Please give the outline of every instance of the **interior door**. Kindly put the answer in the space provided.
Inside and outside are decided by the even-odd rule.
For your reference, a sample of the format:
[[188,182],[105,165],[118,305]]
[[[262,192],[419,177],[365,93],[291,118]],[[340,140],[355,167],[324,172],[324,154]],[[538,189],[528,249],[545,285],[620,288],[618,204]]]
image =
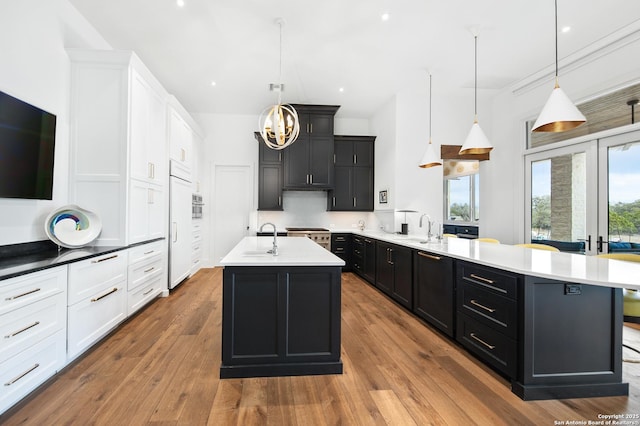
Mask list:
[[592,254],[596,253],[597,219],[597,209],[593,207],[597,205],[598,190],[597,185],[598,176],[597,141],[593,141],[572,145],[527,155],[525,165],[527,177],[526,182],[531,183],[525,188],[526,212],[526,231],[525,240],[537,243],[542,243],[556,246],[562,251]]
[[599,213],[599,230],[597,240],[597,248],[601,253],[613,252],[625,252],[640,253],[640,131],[636,131],[599,140],[599,193],[600,199],[598,203]]
[[253,168],[247,165],[214,165],[213,182],[214,193],[212,197],[213,203],[213,211],[211,228],[214,236],[212,243],[215,264],[219,266],[219,261],[245,236],[249,235],[250,216],[253,209],[254,191]]

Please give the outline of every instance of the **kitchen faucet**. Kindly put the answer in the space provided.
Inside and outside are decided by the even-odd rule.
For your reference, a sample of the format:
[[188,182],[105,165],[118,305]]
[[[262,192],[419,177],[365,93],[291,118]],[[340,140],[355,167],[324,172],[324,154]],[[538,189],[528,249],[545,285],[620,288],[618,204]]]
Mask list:
[[276,240],[277,234],[276,227],[273,223],[269,222],[265,222],[267,223],[262,224],[259,229],[259,233],[263,231],[264,226],[269,225],[273,226],[273,237],[274,235],[272,251],[271,249],[267,252],[270,253],[274,256],[278,256],[277,238]]
[[420,216],[419,223],[419,227],[423,227],[422,226],[423,219],[426,215],[428,227],[427,230],[427,240],[430,241],[432,236],[432,222],[429,215],[427,214],[423,214]]

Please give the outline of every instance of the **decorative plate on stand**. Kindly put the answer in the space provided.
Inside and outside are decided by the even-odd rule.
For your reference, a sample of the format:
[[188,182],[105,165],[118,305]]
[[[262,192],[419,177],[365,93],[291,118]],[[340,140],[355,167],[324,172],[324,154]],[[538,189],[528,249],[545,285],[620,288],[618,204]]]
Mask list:
[[76,205],[66,205],[54,211],[48,215],[45,221],[45,231],[48,237],[55,243],[60,246],[67,248],[79,248],[90,244],[97,238],[101,231],[102,225],[101,221],[97,215]]

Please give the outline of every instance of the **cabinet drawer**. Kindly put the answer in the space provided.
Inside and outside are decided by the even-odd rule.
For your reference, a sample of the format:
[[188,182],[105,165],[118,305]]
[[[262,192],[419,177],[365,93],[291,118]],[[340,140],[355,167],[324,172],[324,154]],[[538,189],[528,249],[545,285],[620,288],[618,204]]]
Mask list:
[[129,249],[129,257],[128,261],[130,265],[140,261],[143,261],[151,257],[161,256],[164,251],[165,253],[165,241],[158,241],[155,242],[138,246]]
[[63,331],[59,331],[43,340],[20,354],[0,363],[0,414],[17,402],[63,367],[65,362],[65,335]]
[[484,267],[479,265],[460,262],[458,269],[458,283],[465,281],[478,285],[497,294],[513,299],[517,299],[517,294],[518,276],[502,272],[488,267]]
[[517,345],[515,341],[489,327],[487,327],[459,312],[458,313],[458,322],[456,330],[456,339],[465,347],[479,358],[499,371],[511,378],[515,378],[517,371]]
[[49,269],[1,281],[0,282],[0,315],[53,295],[57,293],[65,292],[67,285],[67,266],[63,266],[55,268]]
[[160,294],[161,291],[167,287],[166,282],[163,282],[163,274],[156,274],[156,275],[147,280],[138,288],[127,293],[127,314],[131,315],[148,303]]
[[499,295],[487,290],[483,287],[468,283],[463,281],[457,290],[458,302],[457,306],[458,310],[466,314],[470,317],[515,339],[517,336],[517,303],[513,300]]
[[127,289],[131,290],[135,289],[146,282],[151,276],[158,275],[162,275],[163,267],[163,260],[159,251],[157,254],[143,261],[138,262],[129,266],[128,271]]
[[66,298],[63,292],[36,302],[22,308],[0,316],[0,362],[12,357],[50,335],[66,327]]
[[127,299],[123,281],[110,288],[94,295],[68,308],[68,361],[74,358],[115,327],[127,317]]
[[68,305],[72,305],[90,297],[95,294],[105,289],[110,288],[117,284],[126,280],[127,266],[127,251],[120,251],[89,259],[69,265],[68,301]]

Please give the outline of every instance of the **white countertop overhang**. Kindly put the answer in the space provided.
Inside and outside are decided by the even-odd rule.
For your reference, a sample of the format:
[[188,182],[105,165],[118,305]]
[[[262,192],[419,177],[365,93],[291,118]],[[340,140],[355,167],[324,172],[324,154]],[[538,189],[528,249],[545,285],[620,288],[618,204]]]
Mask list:
[[278,255],[274,256],[266,251],[273,249],[273,236],[261,236],[259,237],[245,237],[219,262],[223,266],[345,266],[345,261],[306,237],[277,237]]
[[445,238],[440,242],[435,241],[424,243],[426,236],[414,235],[403,235],[372,231],[352,231],[353,234],[376,239],[412,248],[423,250],[450,257],[521,274],[563,281],[603,286],[636,289],[640,290],[640,263],[616,260],[578,254],[539,250],[504,244],[488,243],[470,239],[456,238]]

